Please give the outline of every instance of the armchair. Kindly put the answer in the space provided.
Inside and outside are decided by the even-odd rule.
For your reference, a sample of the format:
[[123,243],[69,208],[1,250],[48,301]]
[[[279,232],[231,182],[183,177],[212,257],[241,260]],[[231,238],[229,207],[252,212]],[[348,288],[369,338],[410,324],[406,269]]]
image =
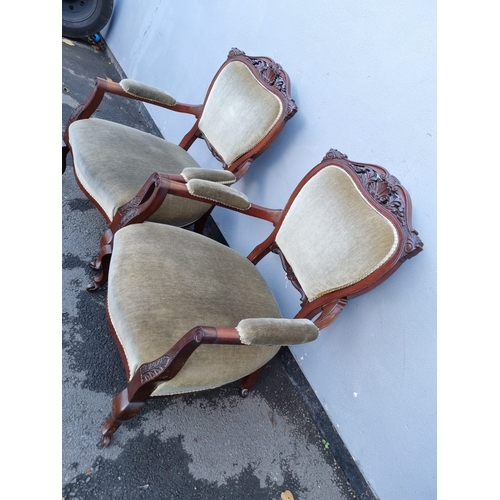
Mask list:
[[[96,78],[93,92],[90,98],[72,113],[65,128],[62,152],[64,174],[68,152],[72,153],[74,173],[77,183],[83,192],[97,208],[109,224],[123,205],[133,200],[150,175],[158,171],[172,175],[178,182],[187,182],[186,178],[180,175],[185,170],[191,171],[191,176],[199,176],[230,185],[243,175],[254,161],[277,137],[286,123],[298,110],[291,96],[291,84],[288,76],[281,66],[268,57],[251,57],[234,47],[210,84],[203,104],[195,105],[181,103],[165,91],[130,79],[125,79],[118,83]],[[106,92],[158,106],[172,111],[194,115],[195,123],[178,145],[163,139],[124,125],[93,117]],[[150,221],[182,227],[196,222],[195,231],[201,232],[212,208],[210,203],[169,196],[150,215]],[[222,176],[216,169],[203,169],[187,151],[198,137],[204,140],[213,155],[223,166]],[[111,228],[100,244],[112,240],[113,232]],[[99,270],[102,264],[99,258],[90,265]]]
[[[144,188],[149,201],[168,194],[194,200],[212,198],[214,204],[268,221],[274,226],[268,237],[246,257],[228,247],[194,232],[146,220],[151,206],[146,203],[130,208],[134,215],[115,234],[110,262],[107,302],[107,320],[122,358],[128,380],[127,387],[115,397],[110,415],[102,429],[102,445],[108,447],[112,435],[122,423],[138,413],[149,397],[166,396],[211,389],[238,380],[242,381],[242,396],[247,395],[263,367],[283,346],[314,341],[320,331],[331,323],[351,299],[372,289],[390,276],[404,261],[420,252],[424,246],[411,224],[411,199],[399,181],[380,166],[353,162],[336,150],[330,150],[320,163],[305,176],[294,191],[284,209],[270,209],[253,204],[244,195],[229,187],[202,180],[178,182],[162,174],[154,174]],[[269,253],[278,254],[289,279],[300,294],[298,313],[292,318],[283,318],[271,290],[255,265]]]

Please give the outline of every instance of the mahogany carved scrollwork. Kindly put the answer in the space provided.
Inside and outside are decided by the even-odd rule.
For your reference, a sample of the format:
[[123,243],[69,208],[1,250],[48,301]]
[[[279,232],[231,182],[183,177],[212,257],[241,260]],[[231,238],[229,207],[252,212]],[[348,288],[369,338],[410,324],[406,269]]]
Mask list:
[[347,160],[348,156],[335,149],[332,148],[327,152],[322,161],[324,162],[329,160],[338,159],[343,159]]
[[145,384],[153,380],[159,381],[168,380],[174,377],[181,368],[192,353],[203,341],[209,342],[214,340],[213,328],[196,327],[191,330],[168,352],[159,358],[151,362],[141,365],[139,369],[140,383]]
[[[126,204],[124,205],[118,210],[114,220],[117,221],[116,228],[114,228],[114,232],[127,225],[144,210],[146,202],[151,199],[154,192],[162,183],[161,175],[158,173],[154,173],[135,197]],[[160,205],[164,198],[159,200],[157,204]],[[147,216],[143,218],[144,220],[151,214],[147,212]]]
[[228,166],[224,160],[204,135],[200,132],[199,136],[203,138],[205,141],[209,150],[215,159],[221,163],[224,169],[228,169]]
[[239,56],[246,56],[245,52],[237,48],[234,48],[234,47],[229,51],[228,58]]
[[423,243],[418,236],[418,232],[412,229],[405,243],[404,249],[409,258],[415,255],[419,252],[423,250]]
[[356,175],[366,192],[372,197],[375,202],[389,210],[396,218],[403,229],[406,240],[404,250],[406,259],[412,257],[423,249],[423,244],[418,236],[418,232],[412,229],[409,222],[411,207],[411,202],[408,194],[396,177],[388,173],[388,171],[382,167],[377,165],[370,165],[349,161],[347,156],[335,149],[331,149],[322,160],[327,161],[339,159],[344,161]]
[[287,110],[285,120],[292,118],[297,111],[297,106],[294,100],[290,96],[287,82],[288,78],[281,65],[269,58],[263,57],[254,57],[248,56],[242,51],[236,48],[232,48],[229,53],[228,58],[235,57],[243,57],[250,61],[251,63],[257,71],[261,80],[269,86],[274,88],[282,94],[287,99]]
[[171,356],[165,355],[160,358],[150,363],[142,365],[140,368],[140,379],[142,384],[150,381],[157,377],[167,368],[171,361]]
[[136,196],[129,202],[118,210],[120,217],[120,223],[118,229],[123,227],[134,217],[139,213],[139,207],[142,202],[142,196]]
[[308,300],[303,289],[298,281],[292,268],[287,261],[285,257],[276,243],[273,243],[269,248],[272,253],[277,254],[280,258],[281,262],[286,274],[286,277],[299,292],[301,296],[300,299],[302,305]]

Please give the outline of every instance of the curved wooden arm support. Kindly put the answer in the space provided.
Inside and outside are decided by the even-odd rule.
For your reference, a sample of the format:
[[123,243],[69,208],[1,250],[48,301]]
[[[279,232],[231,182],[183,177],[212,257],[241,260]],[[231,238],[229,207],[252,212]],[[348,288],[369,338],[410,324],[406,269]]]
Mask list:
[[150,363],[142,364],[128,385],[128,391],[131,396],[131,401],[139,401],[148,398],[159,383],[174,378],[184,365],[193,352],[202,344],[241,344],[239,334],[235,328],[227,328],[205,327],[199,326],[194,328],[184,335],[165,355]]
[[69,126],[76,120],[88,118],[93,114],[101,102],[110,82],[107,81],[101,78],[94,78],[94,88],[92,93],[86,101],[75,108],[71,114],[66,125],[63,139],[66,145],[69,145]]
[[100,249],[99,254],[95,261],[89,264],[93,269],[101,271],[100,275],[93,280],[93,282],[86,287],[87,291],[95,291],[102,287],[107,281],[111,255],[112,253],[114,236],[118,230],[130,224],[143,222],[158,209],[168,193],[170,180],[169,177],[182,177],[172,174],[161,176],[156,173],[151,176],[138,193],[133,199],[118,210],[109,228],[105,231],[100,240]]
[[[191,114],[198,118],[200,117],[203,107],[202,105],[193,105],[182,103],[177,103],[174,105],[167,105],[138,96],[135,96],[124,91],[120,84],[97,77],[94,80],[94,88],[92,94],[86,101],[73,110],[66,125],[63,137],[63,174],[66,167],[66,160],[67,154],[71,148],[69,140],[69,126],[75,121],[88,118],[95,112],[102,100],[106,92],[112,94],[157,106],[174,111],[184,113]],[[183,146],[186,150],[197,137],[192,134],[187,134],[183,141]]]
[[[131,201],[119,208],[111,223],[110,227],[101,237],[99,254],[95,261],[91,263],[91,268],[102,271],[100,275],[94,279],[93,283],[87,286],[87,291],[94,291],[102,287],[107,281],[110,257],[112,252],[114,236],[119,229],[129,225],[146,221],[161,205],[168,193],[169,194],[207,203],[207,200],[193,195],[187,189],[185,180],[181,175],[156,172],[152,174],[135,197]],[[239,210],[214,201],[210,201],[214,206],[218,206],[268,221],[276,226],[282,215],[282,210],[270,209],[257,205],[253,205],[245,211]]]
[[247,171],[249,169],[253,162],[254,158],[250,158],[245,161],[245,162],[241,164],[237,164],[236,168],[230,169],[237,179],[241,178]]
[[319,306],[314,306],[314,304],[304,307],[296,317],[297,318],[305,318],[309,319],[321,330],[325,328],[333,322],[347,304],[347,298],[336,299]]
[[[112,222],[110,227],[113,234],[119,229],[130,224],[143,222],[149,218],[161,205],[168,194],[206,203],[206,199],[191,194],[186,187],[186,183],[183,177],[179,175],[156,172],[150,176],[148,180],[143,186],[135,198],[118,210]],[[282,209],[270,209],[257,205],[252,204],[250,208],[244,211],[225,205],[214,200],[210,200],[210,204],[242,213],[271,222],[274,226],[281,219]]]
[[241,344],[238,332],[235,328],[219,328],[198,326],[188,332],[164,355],[152,362],[141,365],[124,390],[117,395],[113,401],[111,414],[102,427],[102,439],[101,444],[105,447],[109,445],[111,436],[120,426],[123,421],[133,418],[144,405],[146,401],[160,383],[172,379],[180,371],[192,353],[202,344]]
[[153,173],[135,197],[131,201],[119,208],[112,221],[110,228],[113,235],[121,228],[131,224],[144,222],[149,217],[160,207],[169,191],[169,186],[170,180],[169,175],[162,175],[158,173]]
[[[250,216],[265,220],[272,223],[274,226],[281,219],[282,209],[271,209],[261,206],[252,203],[249,209],[243,210],[231,207],[222,203],[217,202],[217,200],[210,200],[210,203],[215,206],[219,206],[229,210],[235,211]],[[158,174],[163,178],[169,178],[170,183],[169,190],[169,194],[207,203],[206,199],[193,195],[189,192],[184,183],[180,183],[172,179],[172,177],[168,174]]]

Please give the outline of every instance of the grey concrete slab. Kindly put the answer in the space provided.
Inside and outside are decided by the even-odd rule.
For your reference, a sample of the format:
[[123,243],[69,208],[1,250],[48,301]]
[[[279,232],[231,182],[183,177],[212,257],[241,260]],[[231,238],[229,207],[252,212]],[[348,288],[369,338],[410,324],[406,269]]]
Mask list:
[[[256,385],[245,400],[240,397],[237,383],[209,392],[148,401],[141,412],[117,431],[108,449],[99,446],[101,425],[109,414],[112,398],[125,387],[125,371],[105,319],[106,287],[92,294],[84,289],[95,274],[88,264],[96,255],[99,238],[106,228],[104,219],[78,188],[70,165],[62,179],[62,283],[63,289],[62,424],[62,490],[64,499],[222,499],[280,499],[283,492],[289,491],[295,500],[312,499],[354,500],[356,495],[299,392],[300,388],[289,377],[283,366],[294,362],[288,351],[284,351],[265,367]],[[91,94],[93,77],[99,76],[117,81],[124,76],[106,50],[96,50],[86,43],[73,41],[73,45],[62,44],[62,122],[63,128],[72,110]],[[107,96],[98,111],[98,116],[158,134],[147,117],[140,113],[137,104],[115,96]],[[217,237],[217,227],[212,227],[209,237]]]

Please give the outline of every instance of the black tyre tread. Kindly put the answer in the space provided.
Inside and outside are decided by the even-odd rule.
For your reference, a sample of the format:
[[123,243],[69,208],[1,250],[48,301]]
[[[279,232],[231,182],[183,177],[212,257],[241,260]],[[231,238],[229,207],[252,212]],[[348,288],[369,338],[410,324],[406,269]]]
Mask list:
[[69,38],[85,38],[97,33],[106,26],[111,16],[113,9],[114,0],[96,0],[97,2],[96,9],[92,16],[84,21],[76,22],[72,20],[70,16],[65,16],[63,12],[62,27],[62,36]]

